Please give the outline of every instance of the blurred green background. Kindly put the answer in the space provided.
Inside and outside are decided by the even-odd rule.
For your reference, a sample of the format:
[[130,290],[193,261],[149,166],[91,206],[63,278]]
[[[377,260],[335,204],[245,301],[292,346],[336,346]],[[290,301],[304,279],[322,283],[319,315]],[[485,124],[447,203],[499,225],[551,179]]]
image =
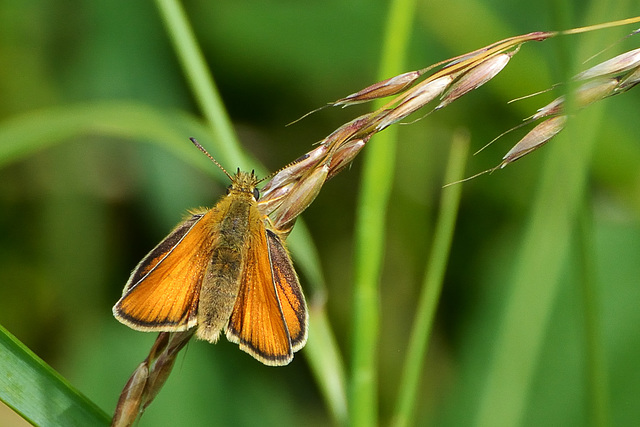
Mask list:
[[[43,141],[41,149],[0,158],[0,323],[108,413],[112,413],[123,385],[150,348],[156,335],[131,331],[110,315],[132,268],[182,217],[188,208],[213,205],[227,185],[159,145],[156,139],[189,145],[188,136],[198,137],[208,149],[206,131],[157,11],[152,2],[26,1],[1,0],[0,5],[0,142],[26,131]],[[604,380],[596,387],[606,395],[610,425],[630,425],[640,419],[640,263],[640,144],[638,122],[640,97],[633,91],[599,103],[596,139],[583,200],[553,294],[539,352],[535,356],[522,421],[524,425],[588,425],[591,421],[588,340],[595,335],[604,368]],[[311,110],[375,82],[389,3],[381,1],[325,2],[258,1],[214,2],[183,2],[244,148],[272,172],[298,157],[334,129],[367,110],[367,106],[323,110],[288,128],[284,125]],[[414,420],[420,425],[466,425],[476,419],[490,375],[491,360],[510,359],[509,353],[495,355],[500,328],[529,320],[526,308],[515,316],[504,314],[544,163],[549,160],[551,144],[581,144],[579,140],[558,140],[502,171],[464,183],[460,215]],[[473,152],[555,97],[550,93],[508,105],[508,100],[544,89],[560,79],[568,59],[560,56],[569,41],[591,40],[585,60],[632,30],[628,27],[526,45],[494,81],[422,121],[400,128],[381,287],[381,317],[379,382],[380,422],[387,425],[396,398],[398,379],[432,234],[450,140],[457,130],[469,131]],[[215,345],[193,341],[182,353],[167,384],[142,418],[140,425],[326,425],[332,422],[301,351],[290,366],[276,369],[263,366],[224,340]],[[634,2],[617,2],[594,20],[575,11],[585,3],[521,2],[438,0],[418,1],[405,70],[418,69],[519,33],[557,29],[565,13],[576,27],[638,15]],[[328,289],[327,310],[347,367],[350,359],[354,213],[362,159],[357,158],[351,167],[327,184],[304,216],[318,249]],[[506,136],[468,162],[467,175],[495,166],[521,134]],[[595,307],[596,335],[585,332],[585,301]],[[638,45],[637,35],[603,53],[602,60]],[[0,408],[0,425],[21,425],[7,408]],[[584,280],[593,284],[594,294],[584,299]],[[534,311],[538,300],[528,301]]]

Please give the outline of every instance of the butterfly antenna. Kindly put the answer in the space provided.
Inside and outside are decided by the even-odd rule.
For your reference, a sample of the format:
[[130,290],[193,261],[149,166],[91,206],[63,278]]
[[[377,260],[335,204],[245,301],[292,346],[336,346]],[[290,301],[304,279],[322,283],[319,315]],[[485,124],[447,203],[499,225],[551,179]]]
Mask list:
[[293,164],[297,163],[296,162],[292,162],[292,163],[281,168],[258,180],[257,179],[256,185],[269,180],[275,176],[277,174],[284,169],[285,169]]
[[226,170],[214,157],[210,155],[207,151],[195,138],[191,137],[190,136],[190,141],[201,151],[213,162],[233,181],[233,178]]

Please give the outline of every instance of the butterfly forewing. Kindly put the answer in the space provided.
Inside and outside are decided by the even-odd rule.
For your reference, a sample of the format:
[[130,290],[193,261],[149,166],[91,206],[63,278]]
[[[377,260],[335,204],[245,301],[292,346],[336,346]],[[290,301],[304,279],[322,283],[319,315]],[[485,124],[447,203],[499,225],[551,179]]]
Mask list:
[[304,347],[307,337],[307,330],[308,316],[306,304],[297,276],[288,253],[279,236],[268,228],[266,232],[269,248],[269,254],[272,268],[273,280],[280,304],[282,312],[290,337],[292,348],[294,352]]
[[209,261],[211,248],[215,245],[213,234],[206,229],[207,215],[212,215],[212,210],[205,214],[196,214],[181,224],[148,254],[134,270],[121,298],[114,307],[113,311],[116,318],[135,329],[147,331],[174,331],[185,330],[195,325],[200,284]]
[[280,305],[274,284],[268,251],[266,230],[260,214],[256,208],[252,215],[252,220],[260,223],[253,226],[248,242],[248,248],[243,276],[238,296],[230,319],[226,329],[227,338],[231,341],[239,344],[241,349],[247,352],[262,362],[269,365],[286,365],[293,359],[293,352],[289,335]]

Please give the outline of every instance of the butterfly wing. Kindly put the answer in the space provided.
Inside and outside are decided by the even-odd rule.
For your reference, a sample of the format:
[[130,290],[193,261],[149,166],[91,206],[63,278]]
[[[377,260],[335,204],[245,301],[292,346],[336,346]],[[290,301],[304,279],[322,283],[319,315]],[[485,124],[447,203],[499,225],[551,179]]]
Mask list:
[[214,235],[207,226],[207,221],[214,212],[212,210],[206,213],[197,213],[179,225],[142,260],[134,270],[123,292],[123,296],[113,308],[113,315],[121,322],[136,330],[149,331],[182,331],[195,326],[200,286],[209,261],[211,249],[214,245]]
[[307,336],[308,314],[306,304],[298,278],[290,258],[289,254],[279,236],[271,230],[267,229],[266,232],[274,284],[280,304],[281,309],[290,337],[293,353],[302,348],[306,344]]
[[274,282],[274,276],[272,270],[266,228],[259,213],[256,208],[252,216],[252,220],[260,222],[251,226],[252,232],[249,236],[247,255],[244,261],[243,277],[237,299],[225,331],[228,340],[239,344],[240,348],[245,351],[264,364],[277,366],[289,364],[293,357],[293,351],[290,337]]

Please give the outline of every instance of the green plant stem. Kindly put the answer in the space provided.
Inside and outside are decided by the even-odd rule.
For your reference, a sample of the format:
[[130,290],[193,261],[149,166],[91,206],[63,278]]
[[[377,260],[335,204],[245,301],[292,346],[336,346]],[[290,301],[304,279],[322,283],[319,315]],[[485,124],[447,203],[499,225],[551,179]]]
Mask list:
[[320,264],[319,258],[308,229],[303,222],[298,221],[292,233],[287,240],[288,246],[293,250],[295,263],[306,279],[304,286],[306,295],[311,290],[310,296],[307,300],[309,307],[309,337],[303,352],[335,425],[346,425],[347,419],[346,377],[343,358],[339,350],[326,310],[326,287]]
[[[393,421],[393,426],[400,427],[412,425],[411,421],[415,409],[417,393],[434,320],[441,291],[447,263],[453,238],[462,188],[462,184],[456,184],[443,190],[430,257],[428,261],[404,363]],[[457,181],[463,177],[469,146],[469,139],[467,135],[456,134],[453,140],[445,175],[445,184]]]
[[579,278],[580,286],[579,292],[582,298],[586,356],[586,368],[588,409],[590,413],[588,418],[594,427],[604,427],[610,425],[608,384],[605,365],[602,336],[600,332],[600,320],[598,307],[599,297],[597,290],[596,275],[591,217],[589,207],[584,205],[579,218],[578,240],[581,251],[580,255],[582,268]]
[[218,144],[222,159],[227,164],[247,170],[252,168],[241,148],[232,125],[214,81],[183,9],[179,1],[175,0],[156,0],[157,7],[166,26],[170,39],[173,44],[178,58],[188,82],[199,106],[209,124]]
[[324,303],[315,305],[312,301],[309,308],[309,337],[304,352],[306,358],[313,373],[319,388],[322,393],[335,425],[347,425],[347,403],[345,382],[345,367],[329,322]]
[[[381,135],[376,136],[377,141],[367,148],[363,169],[360,194],[357,205],[356,228],[353,326],[352,365],[349,403],[351,426],[370,426],[377,425],[377,361],[379,325],[379,282],[384,249],[385,221],[387,206],[391,191],[394,172],[397,128],[391,128]],[[415,0],[395,0],[391,4],[385,35],[379,78],[381,80],[400,72],[403,65],[415,10]]]
[[95,135],[109,136],[124,139],[148,141],[167,150],[177,157],[207,172],[217,173],[216,169],[211,167],[211,163],[189,144],[185,142],[184,134],[208,131],[195,117],[184,114],[178,114],[174,111],[164,111],[138,102],[116,101],[98,101],[72,105],[52,107],[22,114],[5,119],[0,130],[0,167],[25,159],[44,149],[64,143],[71,139]]

